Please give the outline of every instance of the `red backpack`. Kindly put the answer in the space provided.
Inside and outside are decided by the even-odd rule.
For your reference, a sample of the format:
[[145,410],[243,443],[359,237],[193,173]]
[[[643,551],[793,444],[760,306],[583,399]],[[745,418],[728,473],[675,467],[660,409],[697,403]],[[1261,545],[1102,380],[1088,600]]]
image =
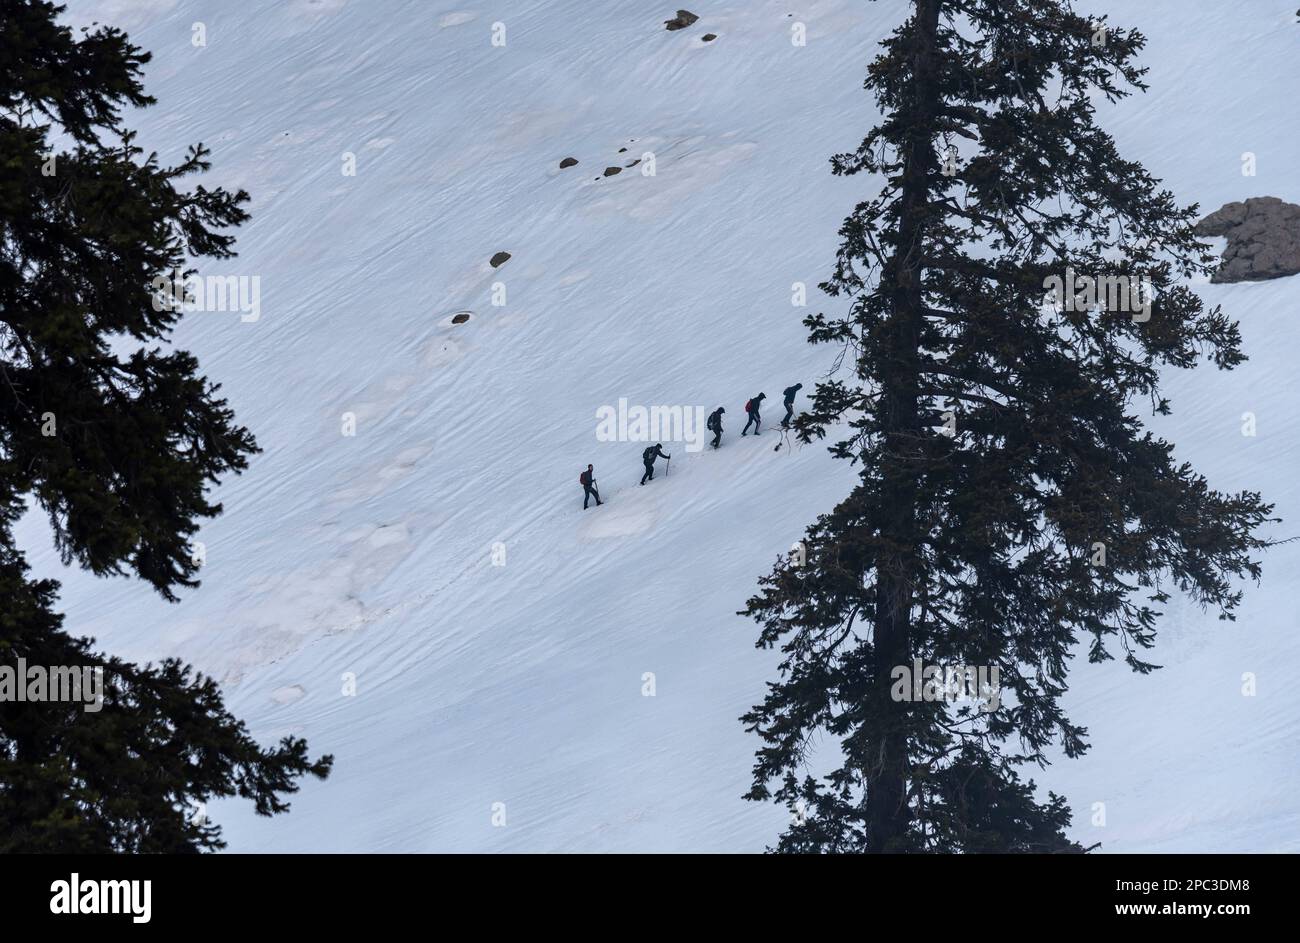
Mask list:
[[747,400],[744,409],[746,413],[752,412],[752,400]]

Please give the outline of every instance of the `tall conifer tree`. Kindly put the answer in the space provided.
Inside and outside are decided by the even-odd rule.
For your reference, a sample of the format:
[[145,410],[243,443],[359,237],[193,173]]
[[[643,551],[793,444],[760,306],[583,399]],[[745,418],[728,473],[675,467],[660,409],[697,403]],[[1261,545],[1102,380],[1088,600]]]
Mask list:
[[234,227],[246,220],[245,193],[185,186],[187,178],[210,168],[200,145],[175,167],[144,156],[122,118],[122,108],[151,105],[139,79],[148,57],[115,28],[100,27],[77,35],[57,21],[62,9],[42,0],[4,0],[0,16],[0,666],[49,668],[101,664],[105,669],[105,703],[97,713],[76,702],[0,702],[0,851],[186,851],[221,847],[220,830],[193,812],[209,798],[238,795],[252,800],[259,814],[282,812],[301,775],[326,776],[331,758],[310,760],[301,738],[288,738],[263,750],[224,708],[217,685],[174,660],[143,667],[95,654],[89,640],[68,636],[54,607],[57,584],[33,580],[12,528],[30,502],[46,512],[62,557],[99,575],[132,573],[172,601],[177,588],[197,585],[190,541],[201,520],[221,513],[205,492],[225,474],[240,472],[257,446],[188,352],[166,347],[180,309],[156,301],[153,280],[185,269],[186,258],[231,256]]
[[[763,626],[758,644],[783,652],[779,678],[742,721],[761,738],[749,799],[782,801],[793,814],[775,849],[782,851],[1078,851],[1066,835],[1071,813],[1058,795],[1040,799],[1022,773],[1055,742],[1072,758],[1086,750],[1085,730],[1065,717],[1059,703],[1076,643],[1087,641],[1090,662],[1121,656],[1138,673],[1147,673],[1162,603],[1179,591],[1229,620],[1242,596],[1233,579],[1258,576],[1259,528],[1272,510],[1257,493],[1220,494],[1142,424],[1141,415],[1171,411],[1160,390],[1160,371],[1208,361],[1225,370],[1244,360],[1237,328],[1217,307],[1207,311],[1185,280],[1213,262],[1191,231],[1197,207],[1181,207],[1142,166],[1124,159],[1094,120],[1094,105],[1144,90],[1140,33],[1084,18],[1065,0],[913,0],[910,18],[885,41],[865,80],[884,116],[856,151],[833,158],[834,174],[870,173],[882,181],[881,194],[858,205],[841,227],[842,245],[825,292],[846,299],[846,315],[807,317],[811,342],[842,345],[853,376],[819,383],[812,410],[796,426],[805,443],[845,420],[850,431],[830,451],[861,466],[860,481],[846,499],[807,529],[803,567],[786,560],[765,577],[745,610]],[[997,667],[1001,707],[983,711],[978,701],[909,700],[895,678],[918,659],[924,664]],[[1091,310],[1088,285],[1112,287]],[[1050,298],[1049,289],[1073,275],[1084,278]]]

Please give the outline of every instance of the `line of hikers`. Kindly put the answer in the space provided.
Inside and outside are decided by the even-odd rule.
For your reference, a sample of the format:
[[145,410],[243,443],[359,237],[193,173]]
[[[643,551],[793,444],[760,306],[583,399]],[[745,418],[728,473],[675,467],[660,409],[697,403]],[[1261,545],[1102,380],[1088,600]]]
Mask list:
[[[654,478],[654,463],[659,457],[670,461],[671,456],[664,452],[660,442],[643,450],[642,460],[645,470],[639,484],[643,485]],[[749,418],[741,435],[746,436],[752,424],[755,435],[759,435],[761,428],[760,408],[766,394],[761,393],[747,401],[744,408]],[[593,465],[589,464],[578,479],[584,490],[584,510],[588,508],[589,502],[594,496],[598,507],[602,504],[595,482]],[[793,414],[795,397],[802,386],[800,382],[783,390],[783,402],[786,412],[779,426],[787,430]],[[722,417],[725,413],[725,408],[720,406],[707,417],[706,428],[715,433],[711,444],[715,449],[719,447],[722,434]]]

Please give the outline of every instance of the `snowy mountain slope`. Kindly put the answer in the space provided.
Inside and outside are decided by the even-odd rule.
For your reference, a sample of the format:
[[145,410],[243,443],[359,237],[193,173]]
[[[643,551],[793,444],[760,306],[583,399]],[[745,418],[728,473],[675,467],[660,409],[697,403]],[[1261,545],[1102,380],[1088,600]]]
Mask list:
[[[778,832],[784,813],[743,801],[754,742],[736,721],[773,674],[773,658],[752,648],[756,628],[734,614],[776,557],[852,486],[853,470],[816,447],[772,452],[777,438],[739,439],[745,398],[762,389],[777,420],[781,387],[825,375],[835,351],[807,346],[790,286],[807,283],[811,311],[827,302],[814,287],[831,269],[841,217],[876,187],[868,178],[833,179],[826,158],[856,145],[877,116],[861,81],[876,44],[905,15],[900,2],[738,3],[706,10],[689,30],[664,31],[671,10],[638,3],[531,2],[486,6],[433,2],[302,0],[287,3],[72,0],[69,21],[119,21],[154,55],[146,85],[160,105],[137,116],[143,142],[170,159],[198,139],[214,147],[214,180],[254,196],[238,258],[203,272],[260,277],[261,318],[246,323],[234,312],[192,313],[179,332],[266,450],[245,475],[220,488],[227,513],[204,529],[204,585],[172,606],[137,585],[62,571],[51,551],[32,553],[41,570],[62,577],[69,627],[138,660],[178,654],[224,681],[231,709],[264,738],[295,731],[338,758],[330,781],[306,784],[289,815],[260,821],[241,802],[211,808],[235,851],[758,850]],[[1279,850],[1300,848],[1300,806],[1287,786],[1298,766],[1290,736],[1300,711],[1286,681],[1300,666],[1294,607],[1300,543],[1275,548],[1236,625],[1172,606],[1152,677],[1079,664],[1067,706],[1093,732],[1093,751],[1037,777],[1072,801],[1076,838],[1114,850]],[[1151,94],[1101,111],[1123,150],[1206,210],[1254,194],[1300,199],[1295,124],[1285,119],[1296,76],[1294,12],[1263,0],[1232,9],[1098,0],[1116,20],[1148,33]],[[1221,489],[1260,488],[1300,534],[1293,370],[1300,279],[1198,289],[1241,319],[1250,363],[1229,375],[1207,369],[1168,379],[1176,413],[1156,426]],[[728,407],[723,450],[693,453],[670,441],[671,475],[639,489],[641,443],[597,441],[596,409],[631,403]],[[590,460],[608,506],[583,512],[576,475]],[[651,151],[657,173],[600,176]],[[47,547],[42,522],[30,519],[26,546]],[[1258,673],[1259,696],[1239,695],[1245,671]],[[1241,176],[1241,152],[1256,153],[1258,177]],[[1258,436],[1240,435],[1245,411],[1257,414]],[[807,46],[790,43],[793,23],[807,24]],[[206,47],[191,45],[194,22],[206,25]],[[1106,826],[1091,825],[1094,802],[1105,802]],[[513,257],[495,272],[487,260],[502,249]],[[505,803],[506,826],[493,826],[493,803]],[[492,306],[493,282],[505,284],[506,304]],[[493,544],[505,544],[505,566],[492,566]]]

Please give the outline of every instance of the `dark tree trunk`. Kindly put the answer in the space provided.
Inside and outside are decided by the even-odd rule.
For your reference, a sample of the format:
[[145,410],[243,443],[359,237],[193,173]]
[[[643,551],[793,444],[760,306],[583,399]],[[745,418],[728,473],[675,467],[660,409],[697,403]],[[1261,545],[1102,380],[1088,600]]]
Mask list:
[[918,346],[924,306],[921,275],[922,235],[929,198],[929,176],[935,167],[934,124],[939,99],[933,73],[940,0],[917,0],[915,17],[914,86],[908,125],[910,146],[902,172],[898,241],[885,276],[893,280],[893,305],[888,326],[891,366],[883,381],[880,402],[881,428],[886,444],[881,476],[886,503],[882,523],[883,550],[876,558],[876,607],[874,625],[874,677],[872,693],[879,729],[867,736],[871,751],[867,772],[868,849],[879,852],[899,850],[909,826],[906,796],[908,782],[906,716],[911,704],[891,699],[891,669],[911,663],[911,615],[916,564],[916,471],[914,460],[920,440]]

